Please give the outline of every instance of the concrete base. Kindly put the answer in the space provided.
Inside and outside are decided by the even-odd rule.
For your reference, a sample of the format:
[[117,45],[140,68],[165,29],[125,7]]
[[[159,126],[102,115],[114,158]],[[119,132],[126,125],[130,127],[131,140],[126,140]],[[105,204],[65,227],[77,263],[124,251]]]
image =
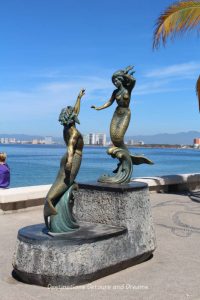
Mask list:
[[43,224],[25,227],[19,231],[17,243],[13,261],[14,272],[14,276],[23,282],[45,286],[68,286],[82,284],[123,269],[145,260],[149,258],[155,249],[155,235],[152,220],[148,189],[147,185],[143,183],[135,183],[123,185],[91,184],[80,184],[80,190],[75,193],[74,213],[80,224],[80,229],[69,233],[54,236],[50,236],[46,230]]

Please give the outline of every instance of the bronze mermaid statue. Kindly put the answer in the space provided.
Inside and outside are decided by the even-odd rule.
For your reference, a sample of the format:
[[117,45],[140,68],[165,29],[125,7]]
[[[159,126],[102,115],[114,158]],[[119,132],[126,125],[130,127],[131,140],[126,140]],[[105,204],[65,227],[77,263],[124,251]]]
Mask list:
[[131,177],[132,173],[132,165],[136,165],[144,163],[151,164],[154,162],[143,156],[131,155],[126,146],[124,142],[124,136],[126,132],[130,122],[131,116],[131,112],[129,107],[131,98],[131,93],[135,85],[136,81],[133,75],[135,73],[132,66],[128,66],[128,67],[122,70],[116,71],[112,76],[112,81],[116,88],[113,92],[110,99],[103,105],[99,107],[90,106],[96,110],[101,110],[106,108],[112,105],[116,100],[117,104],[117,107],[114,113],[110,126],[110,137],[114,147],[108,149],[107,153],[114,158],[119,158],[118,168],[112,172],[117,174],[114,176],[104,175],[100,177],[98,181],[105,183],[126,183],[130,182]]
[[81,165],[83,144],[83,138],[81,134],[77,129],[75,123],[80,124],[78,117],[80,110],[80,105],[81,99],[85,93],[85,91],[83,88],[78,95],[76,103],[74,107],[68,106],[62,110],[59,117],[59,121],[63,126],[63,136],[65,143],[67,147],[67,151],[62,158],[60,164],[60,168],[55,181],[51,187],[47,195],[45,200],[44,211],[44,217],[45,223],[47,227],[51,232],[58,233],[70,231],[75,229],[79,227],[76,221],[73,216],[72,211],[73,194],[73,190],[77,189],[77,185],[74,181]]

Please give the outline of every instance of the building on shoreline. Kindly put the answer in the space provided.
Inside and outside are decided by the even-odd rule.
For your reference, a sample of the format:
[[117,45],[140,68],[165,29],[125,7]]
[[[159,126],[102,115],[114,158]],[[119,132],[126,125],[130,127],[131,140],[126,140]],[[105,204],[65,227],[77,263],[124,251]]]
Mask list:
[[47,137],[44,137],[44,139],[37,139],[37,138],[30,140],[17,140],[17,139],[13,137],[9,138],[5,137],[0,137],[0,144],[34,144],[32,145],[41,144],[50,145],[55,144],[54,139],[53,141],[53,137],[49,136],[45,136]]
[[198,148],[200,148],[200,138],[194,138],[193,143],[193,147],[197,149]]
[[106,144],[106,134],[104,133],[91,133],[83,135],[84,143],[86,145],[98,145],[105,146]]
[[46,136],[44,139],[44,144],[51,145],[49,144],[53,144],[53,140],[52,136]]
[[15,138],[8,138],[4,137],[6,138],[2,137],[0,139],[0,143],[3,144],[16,144],[17,142]]
[[128,145],[133,146],[143,146],[144,145],[144,141],[136,141],[132,139],[130,140],[129,140],[126,142],[124,142]]

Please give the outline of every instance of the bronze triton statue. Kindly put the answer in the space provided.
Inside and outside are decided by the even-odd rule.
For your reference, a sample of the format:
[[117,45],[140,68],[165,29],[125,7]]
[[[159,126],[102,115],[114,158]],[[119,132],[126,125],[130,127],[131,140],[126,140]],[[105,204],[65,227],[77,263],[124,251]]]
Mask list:
[[110,136],[114,147],[108,149],[107,153],[114,158],[119,158],[118,168],[112,172],[117,174],[114,176],[104,175],[100,177],[98,181],[105,183],[126,183],[130,182],[131,177],[133,168],[132,165],[136,165],[144,163],[151,164],[154,162],[143,156],[135,156],[130,154],[124,142],[124,136],[129,125],[130,120],[131,116],[131,112],[129,106],[131,98],[131,93],[135,85],[136,81],[134,77],[133,78],[134,71],[130,72],[133,68],[132,66],[129,66],[123,70],[116,71],[112,77],[112,81],[116,88],[113,92],[111,98],[104,105],[99,107],[93,106],[91,107],[97,110],[101,110],[106,108],[112,105],[115,99],[118,105],[113,116],[110,126]]
[[81,124],[78,119],[78,115],[80,111],[80,103],[82,96],[86,93],[83,88],[78,95],[76,103],[74,107],[68,106],[61,111],[59,118],[59,122],[64,126],[63,131],[63,136],[67,147],[67,151],[61,159],[60,168],[56,179],[49,191],[46,197],[44,208],[44,215],[45,223],[48,228],[51,232],[58,233],[70,231],[75,229],[79,227],[74,218],[72,214],[72,210],[73,190],[77,189],[77,185],[74,181],[81,165],[83,144],[83,138],[80,132],[76,128],[75,123]]

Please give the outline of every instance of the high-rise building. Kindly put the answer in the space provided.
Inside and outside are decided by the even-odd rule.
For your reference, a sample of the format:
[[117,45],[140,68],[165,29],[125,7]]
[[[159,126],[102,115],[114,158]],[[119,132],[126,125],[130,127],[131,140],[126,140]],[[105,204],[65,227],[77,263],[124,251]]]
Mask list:
[[104,133],[89,133],[89,144],[92,145],[104,145],[102,146],[106,145],[106,134]]
[[44,144],[53,144],[53,138],[50,136],[46,136],[44,140]]
[[95,140],[96,144],[105,146],[106,144],[106,134],[104,133],[96,133],[95,136]]
[[91,145],[95,145],[96,144],[95,141],[95,133],[89,133],[89,144]]
[[89,134],[85,134],[84,136],[83,134],[83,140],[85,145],[89,145],[90,143]]

